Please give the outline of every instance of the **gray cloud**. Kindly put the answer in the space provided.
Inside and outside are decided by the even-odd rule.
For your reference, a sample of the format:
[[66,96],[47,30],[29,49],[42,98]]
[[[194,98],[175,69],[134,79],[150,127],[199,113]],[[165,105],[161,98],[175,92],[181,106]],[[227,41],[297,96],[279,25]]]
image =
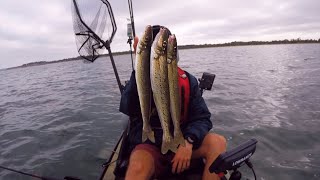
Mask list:
[[[140,35],[144,28],[148,24],[159,24],[167,26],[177,36],[179,44],[219,43],[237,40],[247,41],[248,40],[264,40],[300,38],[312,38],[316,39],[320,38],[319,27],[320,29],[320,12],[317,7],[320,7],[320,1],[316,0],[274,0],[264,1],[248,0],[244,1],[228,0],[188,0],[190,1],[178,0],[174,1],[170,0],[153,1],[147,0],[134,0],[133,4],[137,35]],[[0,68],[15,66],[34,61],[45,60],[53,60],[70,57],[78,56],[74,39],[71,12],[71,1],[63,0],[31,0],[27,1],[13,0],[5,0],[1,2],[0,13],[0,53],[1,59]],[[129,17],[127,0],[110,0],[117,23],[118,30],[112,44],[112,51],[118,51],[128,50],[126,31],[127,18]],[[89,12],[90,8],[94,8],[94,2],[100,0],[79,0],[79,2],[91,2],[84,5],[85,9]]]

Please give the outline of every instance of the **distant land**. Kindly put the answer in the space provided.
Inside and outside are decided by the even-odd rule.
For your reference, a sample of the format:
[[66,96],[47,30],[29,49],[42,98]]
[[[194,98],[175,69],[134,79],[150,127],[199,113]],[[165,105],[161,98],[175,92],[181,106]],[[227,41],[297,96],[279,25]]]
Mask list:
[[[262,41],[250,41],[246,42],[240,41],[235,41],[226,43],[216,44],[204,44],[196,45],[190,44],[192,45],[183,45],[177,47],[181,50],[186,49],[204,48],[217,47],[240,46],[262,45],[285,44],[292,44],[313,43],[320,43],[320,37],[318,40],[314,39],[308,39],[302,40],[304,39],[296,38],[298,39],[294,39],[288,40],[289,39],[282,40]],[[59,60],[49,61],[40,61],[24,64],[20,66],[8,68],[6,69],[24,68],[22,67],[36,66],[40,65],[56,63],[63,62],[74,61],[78,60],[82,60],[84,59],[80,56],[77,57],[69,58]],[[113,52],[112,54],[115,56],[127,54],[130,54],[130,51],[123,51],[121,52]],[[108,56],[108,54],[104,54],[100,56]]]

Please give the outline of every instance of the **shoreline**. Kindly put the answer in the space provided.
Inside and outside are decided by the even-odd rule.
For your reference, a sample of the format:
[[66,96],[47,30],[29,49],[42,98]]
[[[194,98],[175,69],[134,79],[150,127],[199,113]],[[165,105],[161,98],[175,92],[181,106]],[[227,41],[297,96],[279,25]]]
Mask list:
[[[192,45],[194,44],[188,45],[184,45],[178,46],[179,51],[180,50],[191,49],[205,48],[224,47],[248,46],[269,45],[293,44],[315,44],[320,43],[320,39],[318,40],[302,40],[298,38],[299,39],[287,40],[266,41],[248,41],[250,42],[235,41],[227,43],[217,44],[208,44]],[[68,58],[58,60],[48,61],[40,61],[28,63],[19,66],[1,69],[0,70],[5,70],[21,68],[33,66],[36,66],[48,64],[73,61],[82,60],[84,59],[80,56],[76,57]],[[112,52],[113,56],[117,56],[121,55],[130,54],[130,51],[122,51],[120,52]],[[104,55],[99,55],[102,56],[109,56],[109,54],[102,54]]]

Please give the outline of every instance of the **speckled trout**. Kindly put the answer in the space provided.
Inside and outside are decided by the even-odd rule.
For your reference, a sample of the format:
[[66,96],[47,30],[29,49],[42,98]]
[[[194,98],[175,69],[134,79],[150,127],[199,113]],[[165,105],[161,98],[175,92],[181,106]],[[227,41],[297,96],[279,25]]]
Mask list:
[[167,49],[168,77],[169,84],[170,106],[170,112],[174,127],[174,138],[173,142],[176,146],[181,145],[185,146],[185,141],[182,133],[180,127],[181,105],[179,88],[178,75],[178,69],[177,62],[178,64],[177,53],[177,41],[175,35],[171,35],[168,39]]
[[135,69],[135,75],[138,93],[141,111],[143,121],[142,142],[146,141],[148,139],[153,142],[155,142],[154,133],[151,128],[150,124],[151,106],[151,100],[152,96],[151,93],[150,70],[150,54],[153,37],[152,36],[152,28],[151,26],[147,26],[137,46],[136,54]]
[[169,150],[176,152],[177,148],[173,143],[173,139],[170,133],[170,125],[171,121],[170,112],[169,86],[168,77],[167,54],[167,49],[168,31],[162,28],[156,36],[153,42],[151,49],[151,54],[150,58],[151,64],[151,74],[150,72],[151,79],[151,84],[153,95],[154,100],[158,114],[161,124],[163,132],[162,144],[161,151],[164,155]]

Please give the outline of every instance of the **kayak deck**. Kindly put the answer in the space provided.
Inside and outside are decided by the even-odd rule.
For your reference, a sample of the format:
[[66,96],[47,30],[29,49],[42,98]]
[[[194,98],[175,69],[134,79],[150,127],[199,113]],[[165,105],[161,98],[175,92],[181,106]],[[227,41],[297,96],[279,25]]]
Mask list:
[[120,149],[121,148],[122,140],[122,136],[121,139],[111,159],[110,164],[108,167],[106,167],[101,177],[103,178],[99,180],[111,180],[120,179],[118,178],[114,175],[114,171],[116,167],[116,162],[118,158]]

